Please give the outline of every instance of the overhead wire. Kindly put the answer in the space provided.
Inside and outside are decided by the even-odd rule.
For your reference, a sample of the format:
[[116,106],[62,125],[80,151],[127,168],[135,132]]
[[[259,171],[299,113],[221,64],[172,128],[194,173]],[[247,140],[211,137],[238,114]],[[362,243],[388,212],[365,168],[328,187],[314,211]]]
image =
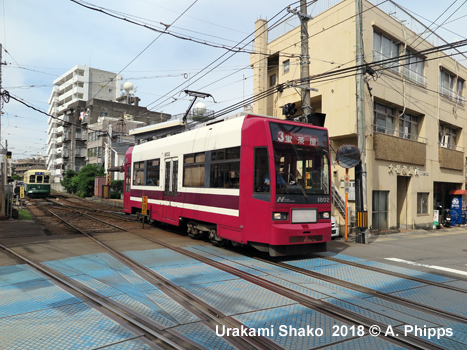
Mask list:
[[[117,73],[115,77],[119,76],[125,69],[129,66],[140,56],[156,41],[166,32],[163,31],[148,45],[135,57],[122,69],[121,69],[119,73]],[[178,21],[186,12],[198,2],[198,0],[196,0],[181,13],[167,28],[167,29],[172,25]],[[75,0],[71,0],[71,1],[76,3],[81,6],[88,7],[81,4],[77,1]],[[93,96],[95,97],[104,87],[103,87]],[[109,83],[107,81],[107,83],[105,86]]]

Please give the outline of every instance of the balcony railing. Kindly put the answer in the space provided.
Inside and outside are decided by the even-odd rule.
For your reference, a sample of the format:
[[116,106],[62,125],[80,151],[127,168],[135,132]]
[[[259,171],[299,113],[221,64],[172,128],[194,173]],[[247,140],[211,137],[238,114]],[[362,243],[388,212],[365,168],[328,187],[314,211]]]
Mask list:
[[379,125],[373,124],[374,131],[377,132],[386,134],[392,136],[403,138],[409,140],[418,142],[427,144],[427,138],[421,137],[418,135],[403,132],[399,130],[391,129]]
[[404,71],[404,76],[413,81],[425,87],[427,86],[427,78],[424,76],[412,70],[407,67],[404,67],[403,73]]
[[445,148],[457,151],[464,152],[465,150],[465,148],[460,146],[458,146],[454,144],[443,142],[438,142],[438,146],[441,148]]
[[466,105],[465,104],[465,98],[456,92],[442,85],[440,87],[440,94],[445,97],[458,104],[462,106]]

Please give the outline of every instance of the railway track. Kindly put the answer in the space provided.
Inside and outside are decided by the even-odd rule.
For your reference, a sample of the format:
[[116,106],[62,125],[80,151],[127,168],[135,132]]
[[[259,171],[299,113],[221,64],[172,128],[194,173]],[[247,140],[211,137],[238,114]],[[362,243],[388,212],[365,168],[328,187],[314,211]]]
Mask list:
[[[307,296],[301,292],[267,280],[200,254],[173,246],[165,242],[130,231],[99,219],[98,221],[104,226],[113,227],[104,232],[114,232],[110,230],[126,231],[174,251],[180,253],[238,277],[251,283],[289,298],[304,306],[344,323],[355,326],[364,326],[367,335],[370,331],[370,327],[377,325],[382,330],[382,334],[387,334],[388,326],[362,315],[337,306],[328,302]],[[201,317],[212,330],[217,326],[225,326],[231,328],[243,327],[239,322],[222,314],[194,296],[182,290],[167,279],[133,260],[127,256],[116,251],[107,245],[92,237],[93,233],[104,231],[92,229],[81,229],[72,224],[74,229],[84,234],[109,251],[114,256],[128,266],[145,279],[162,290],[168,295],[182,305],[186,306],[194,314]],[[456,322],[467,324],[467,318],[460,315],[442,310],[421,305],[384,293],[307,270],[293,267],[284,263],[267,260],[258,260],[302,275],[315,278],[363,293],[388,300],[392,302]],[[434,343],[422,338],[403,334],[398,330],[394,330],[393,335],[386,335],[384,339],[403,347],[411,349],[437,349],[444,348],[438,343]],[[253,339],[247,338],[241,340],[237,338],[235,344],[237,348],[258,348],[274,349],[280,347],[266,338]],[[369,270],[389,274],[396,277],[410,279],[408,276],[368,266]],[[438,287],[445,287],[458,292],[467,293],[465,290],[433,282]],[[412,280],[429,284],[426,280],[414,277]],[[362,267],[359,263],[348,263],[353,266]],[[92,215],[86,214],[86,217],[95,220]],[[327,257],[328,260],[337,261],[338,259]],[[68,208],[61,211],[69,211],[72,209]],[[71,218],[77,222],[76,218]]]
[[[50,212],[53,216],[62,221],[79,233],[83,234],[108,251],[114,257],[148,282],[162,291],[173,300],[182,305],[189,311],[196,316],[208,327],[213,330],[225,328],[234,329],[239,329],[245,326],[233,318],[226,315],[189,293],[180,288],[173,283],[157,273],[107,245],[93,236],[93,234],[104,232],[108,233],[120,231],[131,232],[126,229],[100,219],[88,214],[70,208],[54,207],[43,207],[43,210]],[[254,337],[242,336],[225,336],[226,341],[232,344],[235,348],[243,350],[254,349],[266,349],[279,350],[283,348],[266,338],[261,336]],[[16,256],[27,263],[27,259],[15,253]],[[82,220],[83,216],[92,220],[91,226],[88,221]],[[0,247],[10,252],[7,247],[1,246]],[[48,269],[49,276],[54,273]],[[179,349],[187,349],[192,347],[182,347]],[[82,286],[78,286],[77,291],[79,292]]]

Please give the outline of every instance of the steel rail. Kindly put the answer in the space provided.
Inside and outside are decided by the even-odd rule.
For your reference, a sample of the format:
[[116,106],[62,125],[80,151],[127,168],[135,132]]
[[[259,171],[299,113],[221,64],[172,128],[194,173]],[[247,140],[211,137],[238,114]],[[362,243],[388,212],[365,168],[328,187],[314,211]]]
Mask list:
[[[150,344],[153,349],[184,350],[189,346],[201,349],[207,349],[193,342],[181,335],[179,335],[169,329],[167,331],[150,319],[116,302],[115,302],[95,291],[61,273],[38,262],[34,262],[4,245],[0,244],[0,248],[24,262],[55,282],[64,289],[70,289],[94,304],[92,305],[98,305],[116,315],[130,324],[141,332],[138,336],[142,336],[146,333],[156,339],[158,344]],[[113,317],[112,319],[117,322],[118,318]],[[124,323],[118,322],[121,325],[126,328]]]
[[[383,337],[386,340],[407,348],[413,349],[438,350],[443,348],[438,345],[411,335],[405,335],[400,331],[393,329],[382,323],[348,310],[346,310],[327,302],[307,296],[301,293],[278,284],[261,278],[242,271],[235,268],[210,259],[198,254],[176,247],[164,242],[134,232],[130,232],[134,234],[147,239],[153,242],[202,262],[226,272],[230,273],[256,285],[260,286],[289,298],[304,306],[315,310],[319,312],[346,323],[351,323],[355,325],[363,325],[368,332],[371,326],[377,325],[381,330],[381,335],[389,334]],[[389,333],[394,332],[394,336]]]
[[467,294],[467,290],[459,287],[444,284],[439,282],[427,280],[419,277],[411,276],[400,273],[393,271],[387,270],[373,266],[364,265],[356,262],[346,261],[337,258],[325,256],[313,255],[317,258],[321,258],[332,261],[372,271],[386,274],[420,283],[426,284],[443,288]]
[[[90,234],[85,232],[71,224],[45,207],[43,208],[80,233],[89,238],[102,247],[107,250],[118,260],[123,263],[148,282],[156,286],[168,296],[180,304],[185,306],[189,311],[196,315],[211,329],[215,330],[217,325],[226,326],[229,328],[249,328],[233,318],[225,315],[220,311],[207,304],[190,293],[183,290],[161,275],[151,270],[127,256],[115,250],[106,244],[97,239]],[[260,349],[283,350],[282,347],[262,336],[257,336],[253,337],[240,335],[235,337],[225,336],[223,338],[230,343],[239,349]],[[118,226],[93,217],[89,214],[83,213],[85,215],[93,219],[132,234],[136,234]]]
[[462,323],[467,324],[467,317],[462,316],[451,312],[436,308],[413,301],[407,300],[401,297],[382,292],[350,282],[344,281],[334,277],[329,276],[316,272],[293,266],[280,262],[272,262],[268,260],[259,258],[254,258],[260,261],[266,262],[308,276],[312,277],[332,283],[376,297],[397,303],[405,306],[429,313],[433,315],[445,318]]
[[[387,334],[389,329],[387,325],[356,313],[341,308],[330,303],[307,296],[276,283],[268,281],[258,277],[192,252],[173,246],[169,244],[119,227],[120,229],[149,240],[160,245],[190,257],[214,267],[237,276],[243,279],[294,300],[304,306],[315,310],[346,323],[352,323],[358,325],[363,325],[367,331],[372,326],[377,325],[383,330],[381,334]],[[439,345],[430,342],[411,335],[405,335],[401,332],[394,329],[394,336],[390,335],[385,336],[384,339],[406,347],[409,346],[413,349],[440,349]],[[88,234],[83,233],[97,243],[109,250],[114,250]],[[374,293],[376,291],[353,284],[354,286]],[[345,281],[334,279],[333,283],[340,284]],[[129,259],[132,263],[139,264],[130,258],[123,255],[125,259]],[[307,275],[308,270],[304,270],[299,272]],[[446,313],[442,310],[438,310],[445,317]],[[288,265],[282,266],[278,263],[271,263],[276,264],[282,267],[288,267]],[[407,301],[401,298],[401,302],[407,303]],[[329,276],[322,275],[321,279]],[[265,262],[270,263],[270,261],[264,260]],[[457,317],[461,317],[460,316],[453,314]],[[411,307],[414,304],[410,303]]]

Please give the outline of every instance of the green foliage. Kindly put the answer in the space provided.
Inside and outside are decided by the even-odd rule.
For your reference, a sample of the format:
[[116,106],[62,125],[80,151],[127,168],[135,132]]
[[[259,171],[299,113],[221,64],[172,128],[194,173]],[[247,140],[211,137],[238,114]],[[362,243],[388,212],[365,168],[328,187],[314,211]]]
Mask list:
[[31,213],[26,209],[22,209],[18,211],[19,216],[18,219],[21,220],[31,220],[33,219]]
[[12,180],[15,181],[20,181],[22,179],[21,176],[17,175],[18,174],[13,174],[11,177]]
[[95,164],[89,164],[82,168],[72,182],[76,184],[77,192],[75,193],[83,198],[93,196],[94,190],[95,177],[99,176],[103,176],[105,175],[103,167]]
[[77,192],[76,184],[73,184],[73,179],[77,174],[78,173],[72,170],[67,170],[62,181],[61,180],[61,184],[65,189],[67,193],[73,194]]
[[64,178],[61,182],[62,186],[66,189],[67,193],[76,194],[83,198],[93,196],[94,192],[94,187],[95,177],[101,176],[105,175],[103,167],[95,164],[89,164],[82,168],[78,173],[72,170],[68,170],[65,174]]
[[123,180],[114,180],[111,182],[110,189],[110,198],[115,199],[120,199],[123,192],[123,188],[124,182]]

